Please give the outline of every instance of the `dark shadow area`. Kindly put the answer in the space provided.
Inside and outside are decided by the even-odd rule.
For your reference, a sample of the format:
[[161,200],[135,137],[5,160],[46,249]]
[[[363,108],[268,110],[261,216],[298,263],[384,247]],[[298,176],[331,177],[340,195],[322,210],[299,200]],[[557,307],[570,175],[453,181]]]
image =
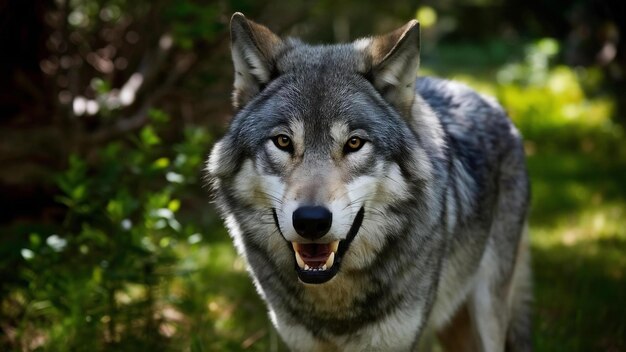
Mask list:
[[617,239],[612,238],[593,241],[581,241],[569,246],[562,245],[546,248],[534,247],[533,259],[534,275],[537,283],[535,291],[535,344],[537,350],[548,351],[554,350],[573,351],[623,351],[626,347],[626,323],[623,318],[626,314],[626,306],[622,303],[626,293],[626,261],[624,257],[626,250],[626,239]]

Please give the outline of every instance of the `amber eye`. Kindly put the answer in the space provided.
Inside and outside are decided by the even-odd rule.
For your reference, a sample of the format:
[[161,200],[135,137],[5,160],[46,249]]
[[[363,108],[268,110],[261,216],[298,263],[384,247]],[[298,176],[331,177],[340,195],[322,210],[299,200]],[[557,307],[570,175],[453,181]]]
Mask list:
[[273,142],[276,146],[278,148],[285,151],[291,152],[293,149],[292,141],[291,140],[288,136],[282,134],[274,137],[272,139]]
[[354,136],[349,139],[346,143],[344,147],[344,152],[347,153],[358,151],[363,146],[365,142],[361,138]]

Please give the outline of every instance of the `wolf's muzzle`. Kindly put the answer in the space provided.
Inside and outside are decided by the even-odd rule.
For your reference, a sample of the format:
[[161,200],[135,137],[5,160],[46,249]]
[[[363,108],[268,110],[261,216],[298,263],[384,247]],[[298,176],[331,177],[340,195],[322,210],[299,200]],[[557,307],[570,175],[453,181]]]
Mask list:
[[[357,213],[348,233],[345,239],[341,240],[337,240],[327,243],[302,243],[286,241],[288,246],[293,252],[295,260],[295,268],[299,279],[303,282],[309,284],[319,284],[327,282],[335,276],[339,270],[343,257],[357,234],[362,224],[364,216],[365,210],[363,206]],[[275,208],[272,209],[274,220],[279,232],[282,236]]]

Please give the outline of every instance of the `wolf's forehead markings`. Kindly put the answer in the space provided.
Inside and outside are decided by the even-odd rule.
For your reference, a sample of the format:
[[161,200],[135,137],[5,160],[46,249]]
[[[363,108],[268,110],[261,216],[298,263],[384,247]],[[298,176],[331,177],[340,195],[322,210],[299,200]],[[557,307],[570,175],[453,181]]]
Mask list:
[[347,124],[343,122],[333,122],[331,125],[330,130],[330,134],[333,140],[337,142],[342,140],[346,138],[348,133],[349,133],[349,128]]
[[304,141],[305,135],[305,129],[303,121],[300,119],[292,119],[289,123],[289,128],[291,132],[292,136],[291,136],[294,147],[297,152],[301,152],[304,145],[305,139]]

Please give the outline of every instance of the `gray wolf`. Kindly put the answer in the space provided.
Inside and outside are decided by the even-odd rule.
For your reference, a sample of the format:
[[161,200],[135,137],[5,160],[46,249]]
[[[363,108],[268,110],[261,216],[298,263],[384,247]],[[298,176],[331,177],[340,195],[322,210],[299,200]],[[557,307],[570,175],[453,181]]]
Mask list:
[[294,351],[397,351],[428,350],[437,339],[443,348],[453,351],[527,351],[531,348],[529,308],[530,292],[529,252],[525,231],[529,197],[529,185],[521,136],[498,103],[460,84],[433,78],[416,78],[419,62],[419,25],[415,20],[388,34],[336,45],[308,45],[294,38],[283,39],[237,12],[231,19],[232,57],[235,69],[233,103],[237,111],[224,137],[214,145],[207,162],[207,172],[215,199],[239,253],[243,256],[258,291],[267,304],[270,318],[287,346]]

